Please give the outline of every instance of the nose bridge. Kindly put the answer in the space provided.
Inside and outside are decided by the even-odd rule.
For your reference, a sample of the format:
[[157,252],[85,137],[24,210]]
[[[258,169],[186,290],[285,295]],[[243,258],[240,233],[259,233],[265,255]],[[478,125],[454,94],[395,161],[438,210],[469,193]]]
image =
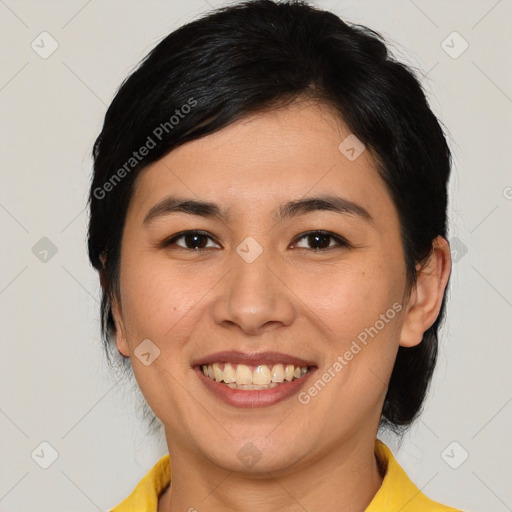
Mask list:
[[291,325],[294,315],[294,309],[289,292],[282,282],[276,275],[280,262],[274,257],[270,249],[261,245],[249,236],[236,249],[232,256],[231,270],[226,277],[221,295],[216,302],[214,309],[214,316],[217,324],[235,324],[243,330],[249,333],[256,333],[278,325]]
[[261,249],[261,253],[257,255],[256,250],[249,241],[245,245],[241,244],[237,250],[237,254],[233,259],[233,286],[230,292],[231,296],[239,301],[253,301],[270,302],[274,300],[272,289],[272,282],[275,278],[271,270],[273,258],[270,249]]

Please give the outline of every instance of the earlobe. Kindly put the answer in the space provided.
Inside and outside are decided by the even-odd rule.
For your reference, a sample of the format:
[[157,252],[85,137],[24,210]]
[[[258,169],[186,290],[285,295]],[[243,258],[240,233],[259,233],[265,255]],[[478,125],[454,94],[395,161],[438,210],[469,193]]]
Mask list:
[[106,279],[106,257],[103,252],[99,255],[99,259],[102,265],[102,267],[99,271],[100,284],[103,291],[104,293],[106,289],[107,280]]
[[417,346],[421,341],[424,333],[432,326],[439,314],[451,270],[451,257],[449,245],[445,238],[439,236],[434,240],[432,254],[426,263],[418,270],[417,279],[409,298],[400,339],[400,346],[407,347]]
[[126,333],[125,328],[120,309],[117,299],[113,299],[111,306],[112,316],[114,321],[115,327],[115,340],[117,348],[120,354],[125,357],[129,357],[130,353],[126,337]]
[[[124,322],[123,324],[120,308],[117,299],[111,301],[111,310],[116,332],[115,337],[116,346],[120,354],[125,357],[129,357],[129,351],[125,333]],[[104,253],[101,253],[99,257],[102,267],[99,271],[100,284],[104,293],[106,293],[107,286],[106,269],[106,257]]]

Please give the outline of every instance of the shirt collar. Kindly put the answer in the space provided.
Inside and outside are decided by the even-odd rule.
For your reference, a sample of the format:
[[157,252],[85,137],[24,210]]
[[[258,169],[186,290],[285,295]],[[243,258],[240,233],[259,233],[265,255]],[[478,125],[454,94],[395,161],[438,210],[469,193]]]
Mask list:
[[[428,498],[416,487],[396,460],[390,450],[384,443],[377,439],[374,450],[379,466],[384,476],[382,484],[378,491],[364,512],[384,512],[388,511],[399,512],[457,512],[455,509],[438,504]],[[127,512],[135,510],[143,512],[157,512],[159,496],[169,485],[171,481],[170,457],[168,453],[162,457],[139,483],[129,497],[116,507],[110,512]]]

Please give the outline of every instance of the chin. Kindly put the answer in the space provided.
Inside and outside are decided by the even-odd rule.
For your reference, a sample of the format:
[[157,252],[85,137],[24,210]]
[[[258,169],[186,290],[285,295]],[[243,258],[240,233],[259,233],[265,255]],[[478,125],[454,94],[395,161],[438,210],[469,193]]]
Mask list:
[[[206,441],[206,437],[201,437],[198,449],[211,463],[227,471],[249,475],[268,477],[268,473],[281,472],[285,471],[296,465],[307,456],[302,451],[307,448],[304,442],[300,442],[290,433],[284,432],[270,436],[261,435],[261,428],[257,435],[252,435],[251,429],[243,434],[234,435],[228,442],[224,436],[220,439]],[[298,452],[297,447],[301,447],[301,452]]]

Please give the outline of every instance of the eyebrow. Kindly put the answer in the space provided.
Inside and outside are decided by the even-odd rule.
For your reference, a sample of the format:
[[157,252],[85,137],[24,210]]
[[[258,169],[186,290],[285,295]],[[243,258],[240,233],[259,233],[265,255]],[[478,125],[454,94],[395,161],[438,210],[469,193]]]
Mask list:
[[[369,212],[363,207],[340,196],[324,194],[319,196],[303,198],[286,202],[279,207],[277,214],[278,221],[316,211],[332,211],[336,213],[358,217],[367,221],[373,220]],[[175,213],[184,213],[207,218],[215,218],[227,222],[231,217],[229,211],[215,203],[174,196],[167,196],[151,208],[144,217],[143,224],[148,224],[157,219]]]

